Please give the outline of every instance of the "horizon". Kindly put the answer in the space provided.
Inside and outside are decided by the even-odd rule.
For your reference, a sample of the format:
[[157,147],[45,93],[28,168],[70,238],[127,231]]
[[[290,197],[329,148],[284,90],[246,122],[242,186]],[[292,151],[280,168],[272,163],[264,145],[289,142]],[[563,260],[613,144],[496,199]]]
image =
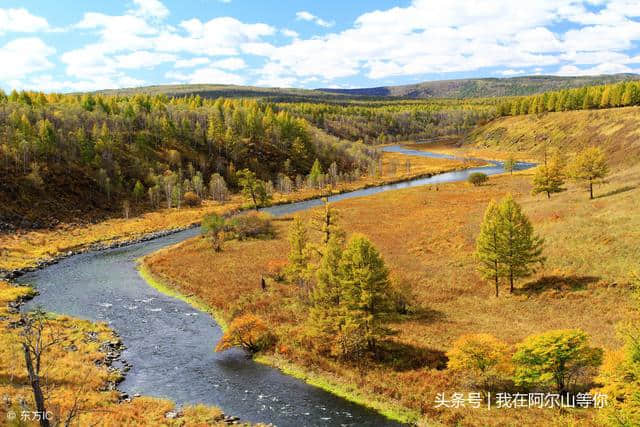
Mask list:
[[427,0],[376,1],[354,4],[301,2],[295,5],[268,2],[252,8],[240,0],[137,0],[79,5],[69,0],[62,0],[54,5],[40,0],[6,0],[0,10],[0,57],[3,63],[14,65],[0,70],[0,88],[52,92],[79,92],[164,85],[205,84],[252,86],[265,88],[336,89],[368,88],[414,84],[429,81],[537,76],[587,76],[629,73],[636,74],[640,71],[640,8],[627,0],[540,2],[516,6],[506,1],[481,5],[461,0],[444,7]]

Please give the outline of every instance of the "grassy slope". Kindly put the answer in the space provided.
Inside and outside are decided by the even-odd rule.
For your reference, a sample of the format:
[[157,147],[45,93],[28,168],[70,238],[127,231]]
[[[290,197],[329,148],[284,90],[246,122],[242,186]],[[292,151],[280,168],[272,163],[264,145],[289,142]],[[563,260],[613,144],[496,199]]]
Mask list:
[[535,153],[539,156],[543,152],[546,141],[569,152],[576,152],[585,147],[592,145],[601,146],[608,154],[612,165],[632,166],[640,161],[640,129],[638,125],[640,118],[640,107],[626,107],[611,109],[562,112],[500,118],[481,127],[470,135],[465,142],[480,148],[488,148],[517,151],[525,153]]

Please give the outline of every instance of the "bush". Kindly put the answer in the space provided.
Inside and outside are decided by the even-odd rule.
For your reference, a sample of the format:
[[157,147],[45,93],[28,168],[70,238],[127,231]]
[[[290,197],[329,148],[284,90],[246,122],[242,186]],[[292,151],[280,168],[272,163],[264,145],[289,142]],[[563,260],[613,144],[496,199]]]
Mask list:
[[474,185],[475,186],[479,186],[487,182],[489,177],[485,174],[480,172],[475,172],[471,174],[470,174],[467,180],[469,183]]
[[275,230],[269,215],[261,213],[249,213],[237,216],[230,220],[224,230],[233,238],[240,240],[244,240],[252,238],[271,238],[275,237]]
[[571,384],[576,384],[580,381],[587,383],[600,365],[603,357],[602,349],[588,346],[589,336],[581,330],[554,330],[530,336],[517,346],[517,350],[513,357],[513,361],[516,367],[515,374],[515,381],[517,385],[554,388],[557,393],[563,394]]
[[449,359],[448,368],[453,372],[465,379],[469,386],[480,387],[485,391],[490,391],[510,377],[512,370],[509,345],[489,334],[468,334],[458,338],[447,355]]
[[191,207],[195,207],[200,205],[201,201],[197,194],[193,192],[188,192],[184,194],[183,199],[185,205]]
[[249,314],[245,314],[234,319],[216,347],[216,351],[222,351],[233,347],[240,346],[249,353],[253,354],[271,347],[275,344],[275,337],[269,330],[263,320],[256,316]]

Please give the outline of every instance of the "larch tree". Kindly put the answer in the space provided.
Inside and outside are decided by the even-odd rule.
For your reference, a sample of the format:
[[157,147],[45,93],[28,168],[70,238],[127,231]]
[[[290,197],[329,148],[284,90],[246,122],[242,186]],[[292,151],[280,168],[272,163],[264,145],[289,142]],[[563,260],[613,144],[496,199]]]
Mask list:
[[236,173],[243,193],[247,199],[251,201],[256,212],[260,206],[264,206],[270,199],[271,195],[268,193],[266,183],[256,177],[254,173],[248,169],[244,169]]
[[289,262],[286,269],[286,273],[290,281],[303,285],[308,277],[310,256],[308,251],[309,241],[306,225],[301,218],[296,217],[289,229],[289,235],[290,251],[288,257]]
[[593,199],[593,185],[602,182],[608,174],[609,170],[605,153],[598,147],[591,147],[578,154],[568,166],[568,175],[574,180],[578,182],[584,182],[588,184],[590,195],[590,199]]
[[516,169],[517,161],[514,156],[511,155],[504,161],[503,166],[505,172],[509,172],[512,176],[514,170]]
[[496,202],[492,199],[486,209],[481,227],[480,233],[476,241],[476,246],[475,257],[478,262],[478,270],[485,279],[494,281],[495,285],[495,296],[499,297],[499,281],[502,276],[503,267],[500,261],[500,250],[501,246],[500,237],[499,214]]
[[562,158],[559,154],[553,157],[549,162],[545,161],[545,164],[539,166],[536,170],[533,180],[533,187],[532,194],[535,195],[545,192],[550,200],[552,193],[558,193],[563,191],[562,185],[564,184],[564,164]]
[[389,299],[390,289],[389,271],[378,251],[370,241],[363,235],[353,235],[342,254],[338,269],[342,291],[340,304],[345,313],[343,328],[351,341],[357,333],[369,351],[376,351],[378,341],[389,333],[384,326],[386,315],[390,309]]
[[535,265],[544,263],[545,259],[542,255],[543,239],[534,234],[533,226],[522,210],[520,205],[509,195],[501,201],[498,207],[499,253],[499,261],[504,267],[504,273],[509,281],[511,294],[514,289],[514,283],[518,278],[530,276],[535,270]]

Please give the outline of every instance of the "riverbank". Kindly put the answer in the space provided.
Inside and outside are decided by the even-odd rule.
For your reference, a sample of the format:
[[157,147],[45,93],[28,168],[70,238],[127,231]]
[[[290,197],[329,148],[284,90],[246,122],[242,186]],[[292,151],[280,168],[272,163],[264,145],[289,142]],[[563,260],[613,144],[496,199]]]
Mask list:
[[[345,382],[337,377],[333,377],[307,369],[303,365],[295,364],[275,353],[273,354],[261,354],[253,358],[255,361],[278,369],[285,374],[304,381],[308,384],[326,391],[349,401],[374,410],[391,420],[406,424],[412,424],[417,422],[421,416],[417,412],[377,397],[370,393],[366,393],[351,384]],[[140,274],[150,286],[164,294],[189,303],[195,308],[211,315],[216,321],[223,331],[227,331],[228,323],[227,318],[222,310],[216,309],[208,305],[200,298],[192,294],[186,295],[179,291],[179,285],[168,282],[166,278],[162,278],[152,272],[146,261],[146,257],[140,260],[139,267]]]
[[[177,408],[169,400],[139,396],[129,396],[118,391],[116,386],[127,374],[114,366],[124,348],[118,336],[103,323],[95,323],[66,316],[48,314],[43,335],[43,343],[47,348],[42,357],[43,374],[42,381],[47,384],[46,410],[54,417],[51,421],[64,423],[66,419],[79,425],[157,425],[176,426],[203,423],[220,427],[235,422],[238,418],[225,416],[219,409],[200,405]],[[32,390],[26,373],[21,345],[21,326],[19,307],[23,302],[35,296],[35,291],[26,286],[15,286],[0,280],[0,395],[4,397],[0,405],[0,425],[6,420],[20,420],[24,411],[35,411]],[[35,418],[28,418],[35,425]]]
[[[235,195],[227,202],[223,204],[206,200],[202,206],[196,208],[168,209],[147,213],[137,217],[112,219],[96,224],[86,225],[64,224],[53,230],[42,230],[6,233],[0,234],[0,277],[14,278],[22,274],[57,262],[64,258],[88,251],[107,249],[148,240],[197,226],[205,215],[213,213],[228,215],[248,208],[241,196]],[[275,193],[272,204],[279,205],[308,200],[328,195],[333,195],[398,182],[403,182],[444,172],[465,169],[478,164],[445,159],[434,159],[417,156],[406,156],[393,153],[383,153],[383,175],[378,177],[365,177],[353,183],[343,183],[332,189],[309,189],[289,194]],[[410,160],[410,170],[406,170],[404,160]],[[395,167],[395,173],[390,173]]]

